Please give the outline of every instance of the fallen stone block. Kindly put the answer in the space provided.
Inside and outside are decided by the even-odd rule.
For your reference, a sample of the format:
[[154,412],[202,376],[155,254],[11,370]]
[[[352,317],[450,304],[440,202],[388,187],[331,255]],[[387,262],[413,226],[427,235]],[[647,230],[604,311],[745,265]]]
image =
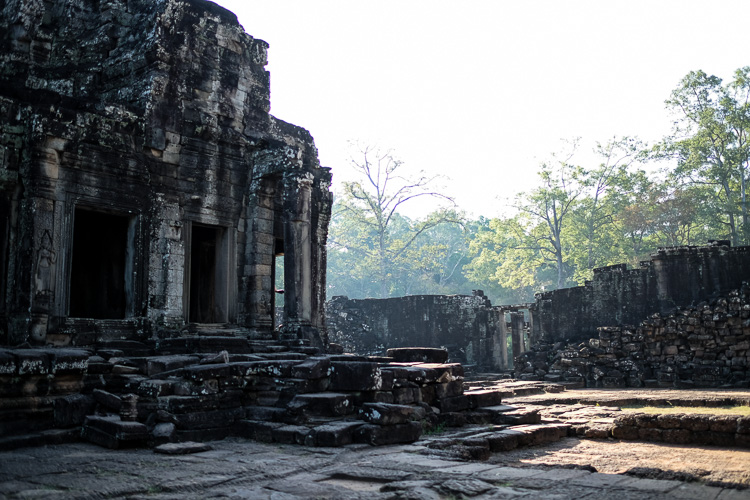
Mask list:
[[458,412],[466,410],[469,408],[469,399],[465,396],[462,395],[460,396],[443,398],[438,400],[438,406],[441,412]]
[[292,377],[292,368],[304,362],[301,360],[269,360],[267,361],[257,361],[249,362],[231,363],[232,375],[241,377],[262,376],[288,378]]
[[261,442],[273,443],[273,430],[283,426],[286,424],[276,422],[267,422],[252,420],[239,420],[233,427],[234,433],[241,437],[243,437]]
[[364,362],[351,362],[333,361],[331,364],[331,375],[330,390],[335,391],[386,391],[393,389],[393,374],[390,372],[382,372],[378,363]]
[[422,425],[418,422],[407,422],[407,423],[388,426],[382,426],[371,424],[365,424],[356,429],[355,434],[355,441],[375,445],[384,445],[415,442],[421,436],[422,430]]
[[365,403],[360,411],[359,417],[367,422],[379,425],[392,425],[405,423],[412,420],[420,420],[425,417],[426,413],[424,408],[412,406],[380,403]]
[[107,409],[114,412],[119,413],[122,403],[121,397],[106,391],[99,389],[94,389],[92,395],[95,401]]
[[303,362],[293,366],[291,374],[293,378],[308,379],[320,379],[324,377],[329,377],[331,373],[331,363],[330,358],[324,357],[320,357],[316,358],[310,358]]
[[54,405],[54,422],[56,427],[61,428],[67,428],[82,425],[88,415],[92,414],[95,408],[96,402],[91,396],[80,394],[76,394],[56,399]]
[[220,364],[194,365],[185,367],[183,370],[183,376],[187,379],[196,382],[200,382],[211,379],[229,378],[232,374],[231,365],[227,363],[222,363]]
[[455,397],[463,395],[463,382],[460,380],[453,380],[453,381],[442,383],[437,383],[434,385],[435,391],[435,395],[438,399],[442,399]]
[[509,451],[518,447],[519,443],[519,437],[523,434],[520,432],[515,430],[507,429],[493,433],[491,436],[486,437],[491,451],[494,452]]
[[271,429],[272,438],[273,442],[285,444],[295,444],[304,445],[306,437],[310,432],[310,428],[308,427],[296,425],[285,425]]
[[[402,405],[414,404],[422,401],[422,390],[418,387],[404,387],[395,389],[391,392],[394,404],[404,404]],[[434,391],[433,393],[433,400],[434,398]]]
[[415,362],[438,363],[445,363],[448,358],[448,354],[447,349],[419,347],[406,347],[404,348],[391,348],[386,351],[386,356],[393,358],[393,362]]
[[333,447],[343,446],[354,442],[354,436],[356,431],[365,424],[358,422],[335,422],[312,428],[306,437],[304,444],[308,446]]
[[153,376],[161,373],[178,369],[195,364],[200,360],[197,356],[191,356],[171,355],[169,356],[160,356],[147,358],[147,367],[146,371],[149,376]]
[[187,442],[175,443],[169,443],[158,446],[154,448],[154,452],[157,453],[171,455],[179,455],[190,454],[209,451],[214,448],[210,445],[205,443],[201,443],[186,441]]
[[354,412],[354,406],[350,395],[346,394],[330,392],[331,393],[320,393],[296,395],[287,406],[288,411],[293,414],[299,414],[321,416],[329,417],[347,415]]
[[494,406],[500,405],[503,397],[505,393],[498,391],[480,389],[478,390],[473,390],[464,392],[464,395],[468,398],[469,406],[471,409]]
[[171,416],[170,420],[176,425],[178,431],[185,430],[206,429],[216,427],[229,427],[236,421],[240,420],[244,415],[244,410],[239,407],[234,409],[224,409],[209,411],[204,411],[176,414]]
[[98,416],[88,416],[85,421],[81,431],[82,438],[96,444],[112,449],[116,449],[124,447],[139,446],[145,445],[149,437],[147,428],[144,424],[137,422],[120,420],[119,416],[110,417]]

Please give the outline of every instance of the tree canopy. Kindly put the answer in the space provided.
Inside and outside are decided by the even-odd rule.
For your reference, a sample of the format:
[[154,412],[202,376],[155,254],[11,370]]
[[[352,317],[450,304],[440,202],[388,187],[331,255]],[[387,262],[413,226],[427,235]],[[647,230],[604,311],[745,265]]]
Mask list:
[[[435,178],[419,173],[407,176],[408,168],[390,151],[367,146],[359,148],[350,161],[358,180],[344,184],[335,204],[329,239],[329,295],[347,295],[351,297],[382,297],[426,293],[467,293],[476,288],[484,289],[496,304],[532,301],[535,292],[581,284],[592,277],[594,268],[625,262],[635,266],[660,246],[705,244],[709,239],[730,239],[734,245],[750,243],[750,215],[747,200],[750,160],[750,65],[737,70],[729,83],[698,70],[686,75],[664,103],[675,119],[672,133],[650,146],[633,137],[612,138],[595,146],[593,154],[580,161],[579,140],[574,140],[540,164],[536,187],[516,196],[506,217],[467,219],[450,197],[435,187]],[[425,197],[445,202],[423,218],[408,218],[401,209],[412,200]]]

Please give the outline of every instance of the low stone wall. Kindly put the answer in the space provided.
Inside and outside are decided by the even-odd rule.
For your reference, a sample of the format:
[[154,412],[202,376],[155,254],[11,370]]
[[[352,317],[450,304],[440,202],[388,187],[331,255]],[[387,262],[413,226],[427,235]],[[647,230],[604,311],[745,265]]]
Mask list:
[[524,353],[516,359],[517,374],[521,379],[571,382],[590,387],[750,387],[750,288],[745,286],[740,290],[732,291],[725,297],[667,314],[654,314],[637,327],[603,327],[598,329],[599,336],[581,344],[538,344],[529,352]]
[[327,328],[330,341],[343,345],[347,351],[363,355],[384,355],[387,348],[412,347],[446,347],[451,361],[491,370],[500,368],[502,352],[501,338],[505,320],[502,310],[492,307],[488,298],[479,290],[472,295],[421,295],[382,299],[350,299],[340,296],[332,298],[326,305]]
[[660,414],[630,413],[616,418],[611,431],[611,436],[617,439],[672,443],[673,444],[695,444],[740,447],[750,447],[750,417],[734,415],[674,414]]

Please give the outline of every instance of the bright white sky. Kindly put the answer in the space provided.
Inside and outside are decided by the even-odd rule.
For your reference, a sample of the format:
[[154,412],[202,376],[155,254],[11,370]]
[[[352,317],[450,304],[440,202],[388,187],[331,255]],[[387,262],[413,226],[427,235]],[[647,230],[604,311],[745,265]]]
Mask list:
[[560,139],[584,138],[584,152],[614,136],[634,135],[653,142],[671,131],[671,119],[663,103],[687,72],[700,69],[729,80],[736,68],[750,64],[748,27],[750,0],[371,0],[217,0],[219,4],[236,13],[248,34],[269,43],[272,115],[310,130],[315,139],[322,165],[333,168],[334,182],[350,177],[348,141],[357,140],[393,149],[411,173],[425,171],[450,177],[443,182],[445,194],[455,197],[459,207],[477,216],[498,216],[516,192],[533,188],[538,164],[563,147]]

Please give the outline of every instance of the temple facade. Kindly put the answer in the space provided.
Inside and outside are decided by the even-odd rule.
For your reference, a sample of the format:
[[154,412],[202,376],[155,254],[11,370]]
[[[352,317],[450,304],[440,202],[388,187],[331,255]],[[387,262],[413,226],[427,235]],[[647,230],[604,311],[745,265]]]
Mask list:
[[[107,336],[121,339],[178,336],[191,329],[215,328],[258,339],[280,336],[308,339],[318,346],[327,344],[324,323],[326,240],[332,200],[329,169],[320,166],[311,134],[270,115],[269,73],[265,70],[268,44],[245,33],[234,14],[206,0],[7,0],[0,13],[0,343],[10,346],[24,344],[85,345]],[[281,323],[274,319],[274,310],[283,287],[284,307]]]

